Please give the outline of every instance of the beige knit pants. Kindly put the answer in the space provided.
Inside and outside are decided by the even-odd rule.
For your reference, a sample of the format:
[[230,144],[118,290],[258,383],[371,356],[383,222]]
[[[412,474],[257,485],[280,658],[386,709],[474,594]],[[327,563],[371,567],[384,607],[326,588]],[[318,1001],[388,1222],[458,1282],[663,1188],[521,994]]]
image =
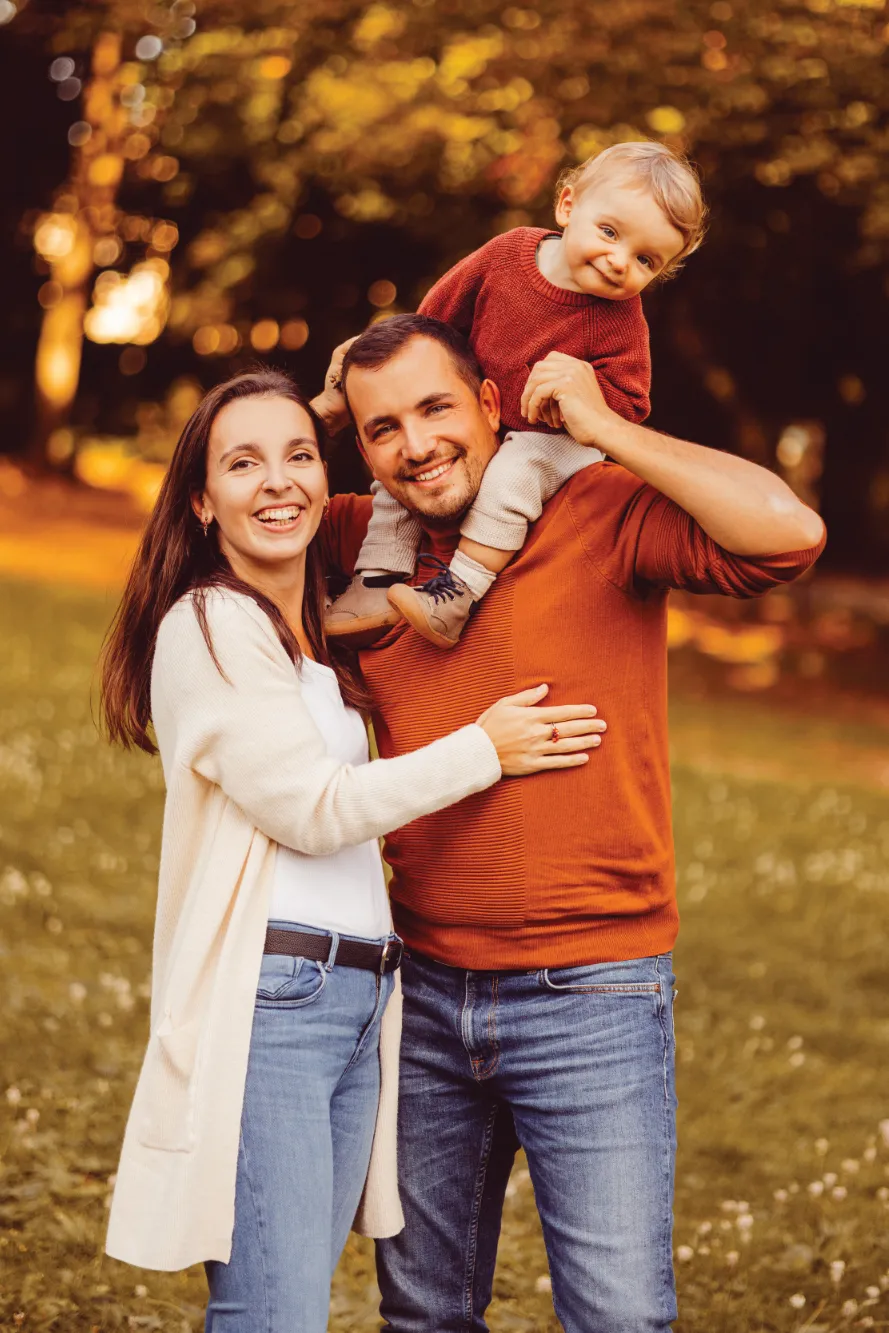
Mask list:
[[[461,526],[461,534],[475,542],[501,550],[516,551],[523,546],[529,525],[539,518],[543,506],[565,482],[582,469],[602,460],[604,455],[596,448],[580,445],[570,435],[527,431],[508,433],[486,470],[478,493]],[[374,499],[372,515],[356,566],[357,571],[375,570],[413,574],[422,533],[421,523],[377,482],[371,487]]]

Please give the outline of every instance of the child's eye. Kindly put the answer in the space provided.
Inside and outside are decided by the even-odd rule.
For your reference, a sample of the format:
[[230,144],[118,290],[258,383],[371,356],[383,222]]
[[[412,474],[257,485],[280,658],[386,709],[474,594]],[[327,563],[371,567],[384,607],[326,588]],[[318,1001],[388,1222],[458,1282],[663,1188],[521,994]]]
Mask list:
[[640,263],[649,268],[654,268],[653,261],[647,256],[643,255],[638,257]]
[[600,228],[605,235],[610,239],[615,238],[616,234],[613,228],[605,224],[601,224]]

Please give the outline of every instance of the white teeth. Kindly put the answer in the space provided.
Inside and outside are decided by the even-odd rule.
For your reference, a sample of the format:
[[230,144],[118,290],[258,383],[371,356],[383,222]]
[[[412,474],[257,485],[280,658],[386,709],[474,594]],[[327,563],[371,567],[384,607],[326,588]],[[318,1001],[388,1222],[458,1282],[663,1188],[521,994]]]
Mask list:
[[436,468],[427,472],[417,474],[417,480],[422,481],[432,480],[441,475],[448,470],[451,465],[453,460],[449,460]]
[[263,511],[257,515],[260,521],[265,523],[282,522],[288,522],[293,521],[298,518],[300,510],[296,507],[288,507],[290,508],[272,509],[268,509]]

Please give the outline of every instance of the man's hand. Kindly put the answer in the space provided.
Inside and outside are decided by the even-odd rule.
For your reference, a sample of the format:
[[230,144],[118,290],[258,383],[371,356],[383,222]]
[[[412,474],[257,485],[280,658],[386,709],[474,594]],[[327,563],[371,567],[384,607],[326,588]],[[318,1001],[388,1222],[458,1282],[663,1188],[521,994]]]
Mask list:
[[554,428],[567,430],[579,444],[598,445],[603,432],[616,416],[606,404],[593,369],[589,363],[555,350],[535,364],[526,383],[521,402],[521,412],[532,425],[540,421]]
[[345,427],[349,420],[349,414],[342,388],[342,369],[344,357],[349,348],[359,335],[356,335],[335,347],[325,376],[324,389],[310,404],[323,420],[329,432],[335,433]]

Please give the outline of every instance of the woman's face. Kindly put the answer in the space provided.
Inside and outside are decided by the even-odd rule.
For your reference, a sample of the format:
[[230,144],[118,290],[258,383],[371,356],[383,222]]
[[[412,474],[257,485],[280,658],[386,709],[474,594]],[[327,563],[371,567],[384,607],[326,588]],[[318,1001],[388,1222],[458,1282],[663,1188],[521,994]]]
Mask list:
[[327,478],[311,418],[300,405],[283,397],[251,397],[232,401],[217,414],[211,429],[207,453],[205,491],[192,502],[199,519],[218,523],[220,547],[236,572],[281,572],[288,562],[303,563],[307,547],[317,532],[327,496]]

